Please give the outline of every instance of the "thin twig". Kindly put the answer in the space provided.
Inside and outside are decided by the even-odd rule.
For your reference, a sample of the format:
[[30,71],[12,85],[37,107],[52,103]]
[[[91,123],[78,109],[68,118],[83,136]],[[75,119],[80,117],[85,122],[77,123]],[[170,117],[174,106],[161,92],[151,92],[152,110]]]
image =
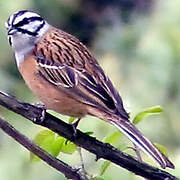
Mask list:
[[81,147],[78,147],[78,150],[77,150],[79,154],[80,158],[81,168],[82,175],[83,174],[88,176],[88,174],[85,169],[85,165],[83,159],[82,153],[81,149],[82,151]]
[[[135,148],[133,148],[136,154],[139,161],[142,162],[143,162],[141,155],[140,149],[137,145],[133,143],[134,147]],[[144,178],[144,180],[148,180],[150,179]]]
[[135,144],[133,142],[134,147],[135,148],[133,148],[136,154],[139,161],[142,162],[143,162],[140,152],[140,151],[139,147]]
[[97,159],[102,158],[106,159],[132,172],[145,178],[147,178],[153,180],[163,180],[166,178],[170,180],[179,180],[176,177],[164,171],[154,167],[142,162],[140,162],[131,156],[127,154],[123,153],[112,146],[108,144],[100,142],[93,137],[87,135],[87,134],[80,132],[82,131],[77,130],[75,138],[74,139],[73,133],[74,133],[72,125],[66,123],[48,113],[45,114],[45,117],[43,121],[38,121],[38,119],[41,119],[43,109],[39,108],[27,103],[21,102],[17,100],[13,97],[8,95],[1,92],[0,93],[0,105],[1,105],[21,115],[34,122],[35,123],[48,128],[62,136],[71,141],[77,145],[95,154],[97,158]]

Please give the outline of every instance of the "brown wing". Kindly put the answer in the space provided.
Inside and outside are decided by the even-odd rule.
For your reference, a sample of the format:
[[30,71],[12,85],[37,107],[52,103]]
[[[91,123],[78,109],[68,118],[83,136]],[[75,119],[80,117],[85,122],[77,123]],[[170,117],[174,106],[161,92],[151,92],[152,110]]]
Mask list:
[[93,106],[107,112],[113,113],[120,116],[124,119],[130,118],[124,109],[123,104],[121,98],[109,79],[105,75],[103,71],[95,59],[91,55],[85,46],[81,43],[74,37],[66,33],[53,28],[52,28],[50,33],[47,34],[41,41],[36,48],[36,52],[35,56],[37,60],[39,67],[39,72],[44,78],[57,87],[66,92],[79,101]]

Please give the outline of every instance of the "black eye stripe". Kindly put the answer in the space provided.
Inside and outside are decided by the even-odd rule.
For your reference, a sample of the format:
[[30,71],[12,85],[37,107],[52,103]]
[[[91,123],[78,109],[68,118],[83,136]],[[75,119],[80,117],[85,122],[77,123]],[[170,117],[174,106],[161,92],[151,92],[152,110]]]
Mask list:
[[43,18],[39,17],[34,16],[36,17],[25,18],[21,21],[16,24],[12,25],[15,27],[20,27],[24,25],[31,23],[29,22],[38,21],[43,21]]
[[27,34],[32,36],[36,36],[37,34],[36,30],[35,32],[32,32],[21,28],[17,28],[18,31],[24,34]]

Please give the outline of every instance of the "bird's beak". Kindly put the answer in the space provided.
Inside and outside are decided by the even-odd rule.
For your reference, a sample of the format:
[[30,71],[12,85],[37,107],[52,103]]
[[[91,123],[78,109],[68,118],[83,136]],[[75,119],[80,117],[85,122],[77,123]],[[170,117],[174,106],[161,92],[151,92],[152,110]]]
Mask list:
[[16,33],[17,31],[17,29],[12,27],[12,29],[11,27],[8,31],[8,35],[12,35]]

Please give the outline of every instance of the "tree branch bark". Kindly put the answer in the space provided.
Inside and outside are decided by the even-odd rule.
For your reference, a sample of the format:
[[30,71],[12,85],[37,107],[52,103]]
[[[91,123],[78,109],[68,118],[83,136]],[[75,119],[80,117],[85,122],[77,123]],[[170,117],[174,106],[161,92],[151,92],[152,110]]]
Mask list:
[[45,117],[43,121],[41,121],[43,109],[30,104],[19,101],[13,97],[2,92],[0,92],[0,105],[4,106],[10,110],[19,114],[30,120],[34,123],[48,128],[76,144],[77,145],[83,148],[96,155],[97,159],[102,158],[110,161],[132,172],[145,178],[153,180],[178,180],[178,178],[164,171],[157,168],[151,166],[145,163],[140,162],[131,156],[118,150],[109,144],[103,143],[88,135],[78,130],[75,139],[72,133],[74,133],[72,125],[68,124],[57,118],[48,113],[45,113]]

